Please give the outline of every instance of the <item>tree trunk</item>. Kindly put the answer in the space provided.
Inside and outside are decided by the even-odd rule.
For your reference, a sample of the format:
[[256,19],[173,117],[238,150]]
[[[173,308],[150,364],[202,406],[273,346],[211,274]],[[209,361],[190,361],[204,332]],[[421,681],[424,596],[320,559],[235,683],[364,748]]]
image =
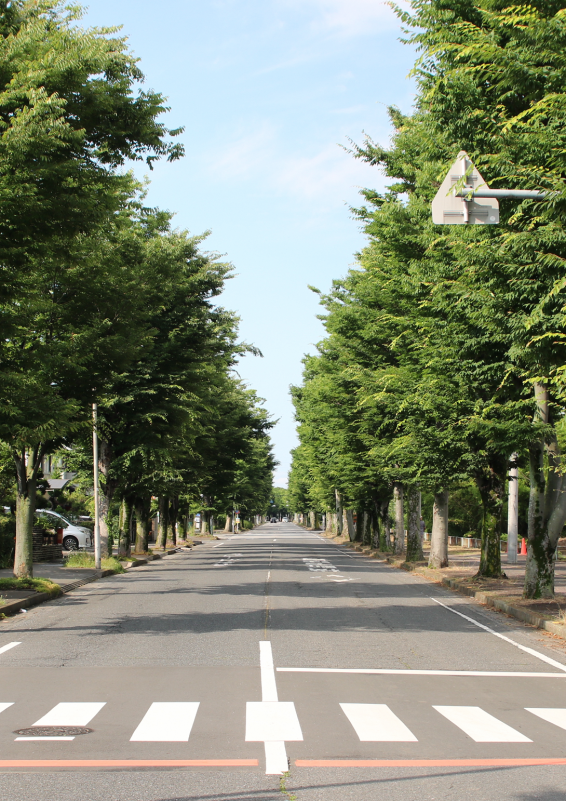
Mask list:
[[476,475],[476,482],[482,501],[482,528],[480,564],[477,577],[506,578],[501,568],[501,550],[500,541],[503,523],[503,504],[505,492],[505,477],[507,465],[507,459],[503,457],[493,457],[492,463]]
[[353,510],[345,510],[344,514],[345,518],[345,522],[344,527],[350,541],[354,541],[356,536],[356,532],[354,524],[353,514]]
[[404,496],[403,485],[399,482],[395,482],[393,487],[394,491],[395,509],[395,537],[394,550],[396,554],[402,554],[405,549],[404,518]]
[[126,534],[125,527],[126,529],[127,512],[125,498],[123,498],[120,504],[118,520],[118,534],[117,551],[119,559],[125,557],[125,546]]
[[429,568],[444,568],[448,566],[448,509],[449,491],[444,489],[434,493],[433,518],[429,564]]
[[354,519],[354,514],[352,511],[352,521],[354,528],[354,541],[359,542],[363,542],[363,512],[357,510],[355,514],[355,522]]
[[389,514],[389,507],[390,499],[388,498],[380,503],[377,509],[379,519],[381,523],[378,538],[377,547],[383,551],[389,551],[391,547],[390,537],[391,531],[391,522]]
[[36,502],[37,477],[44,453],[43,445],[32,449],[25,449],[19,452],[14,452],[13,457],[15,462],[17,481],[16,510],[16,537],[13,574],[17,578],[33,578],[33,526],[35,514]]
[[372,518],[371,514],[366,511],[363,512],[362,527],[362,543],[371,547],[372,543],[373,536]]
[[129,499],[124,499],[122,505],[123,510],[122,519],[122,526],[120,534],[118,553],[120,559],[128,559],[131,555],[132,530],[133,512],[133,502]]
[[343,516],[342,497],[340,492],[335,488],[336,509],[337,531],[337,536],[341,536],[343,532]]
[[[529,520],[527,557],[525,575],[524,598],[552,598],[554,594],[554,581],[555,555],[557,544],[566,520],[566,475],[563,475],[562,456],[554,428],[549,434],[548,429],[542,431],[537,442],[531,445],[529,454],[530,476]],[[535,420],[539,425],[547,426],[551,423],[548,387],[539,382],[535,386],[536,411]]]
[[419,561],[423,559],[423,554],[420,533],[420,492],[417,485],[410,486],[407,494],[408,506],[407,546],[407,551],[406,562]]
[[168,498],[164,496],[159,496],[159,518],[158,533],[156,543],[156,549],[163,550],[165,549],[166,543],[168,523],[168,509],[169,505]]
[[228,533],[228,532],[232,532],[233,528],[233,515],[231,514],[227,514],[226,517],[226,521],[224,531]]
[[178,496],[173,496],[170,503],[169,510],[169,520],[171,535],[170,543],[175,547],[177,543],[177,526],[179,505],[179,501]]
[[110,471],[113,455],[112,449],[109,443],[102,439],[99,442],[99,466],[100,476],[103,480],[101,482],[101,491],[99,494],[99,520],[100,534],[101,554],[102,558],[110,556],[109,549],[109,517],[111,505],[116,486],[116,481],[110,478]]
[[141,554],[148,552],[148,544],[150,525],[151,525],[149,517],[151,506],[151,497],[136,497],[135,504],[136,528],[135,553]]

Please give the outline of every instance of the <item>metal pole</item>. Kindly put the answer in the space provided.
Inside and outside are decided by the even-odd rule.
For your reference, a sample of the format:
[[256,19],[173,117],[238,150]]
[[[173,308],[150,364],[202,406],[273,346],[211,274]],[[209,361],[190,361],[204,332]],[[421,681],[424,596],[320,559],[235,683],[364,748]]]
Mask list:
[[100,532],[99,509],[99,470],[98,447],[97,420],[97,404],[93,402],[93,463],[94,485],[94,496],[95,516],[94,537],[95,569],[101,570],[101,549]]
[[508,502],[508,527],[507,550],[507,562],[513,564],[517,564],[518,536],[518,468],[516,464],[518,453],[513,453],[511,457],[511,467],[509,471]]
[[475,197],[480,198],[509,199],[543,199],[550,193],[536,190],[514,190],[510,189],[468,188],[466,187],[455,192],[455,197],[467,198],[471,200]]

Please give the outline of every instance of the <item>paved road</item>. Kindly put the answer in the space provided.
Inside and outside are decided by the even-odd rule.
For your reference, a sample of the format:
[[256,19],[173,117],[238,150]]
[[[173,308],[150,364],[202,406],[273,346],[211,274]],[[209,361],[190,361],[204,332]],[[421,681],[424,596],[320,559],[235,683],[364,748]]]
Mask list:
[[[348,551],[291,524],[273,524],[152,563],[127,575],[108,578],[0,624],[0,797],[6,801],[104,801],[229,801],[286,799],[280,773],[291,766],[283,785],[301,801],[448,800],[563,801],[566,794],[566,653],[559,641],[499,616],[423,580]],[[59,727],[87,728],[83,734]]]

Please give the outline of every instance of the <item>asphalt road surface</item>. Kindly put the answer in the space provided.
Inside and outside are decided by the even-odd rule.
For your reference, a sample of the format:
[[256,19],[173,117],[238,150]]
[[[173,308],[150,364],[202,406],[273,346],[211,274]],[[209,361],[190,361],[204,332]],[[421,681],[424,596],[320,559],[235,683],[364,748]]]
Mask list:
[[358,555],[291,524],[268,524],[258,529],[209,543],[121,576],[109,577],[0,624],[0,798],[4,801],[278,801],[296,796],[297,801],[445,801],[563,801],[566,797],[566,651],[561,641],[498,615],[415,576]]

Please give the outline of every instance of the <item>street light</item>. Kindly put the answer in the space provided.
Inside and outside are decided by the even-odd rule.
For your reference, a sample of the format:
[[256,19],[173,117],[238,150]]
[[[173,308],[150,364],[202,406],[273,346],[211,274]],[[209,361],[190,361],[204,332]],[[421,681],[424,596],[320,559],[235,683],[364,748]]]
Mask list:
[[490,224],[494,225],[499,223],[499,208],[498,199],[543,199],[548,193],[536,190],[498,189],[490,189],[466,152],[461,151],[445,178],[432,203],[432,213],[433,223],[441,225],[446,224],[454,225],[471,224]]

